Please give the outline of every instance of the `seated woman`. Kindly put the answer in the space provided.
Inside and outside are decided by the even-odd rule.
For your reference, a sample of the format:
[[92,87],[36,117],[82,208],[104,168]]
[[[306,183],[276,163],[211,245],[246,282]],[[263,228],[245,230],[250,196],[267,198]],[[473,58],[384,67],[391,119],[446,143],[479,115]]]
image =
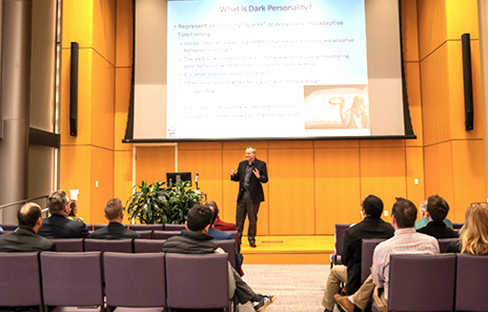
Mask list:
[[83,222],[83,219],[81,217],[77,217],[76,215],[78,211],[78,208],[76,200],[71,200],[70,203],[70,207],[71,209],[69,214],[67,218],[71,220],[82,222]]
[[488,203],[473,203],[466,209],[465,222],[459,233],[460,235],[459,240],[450,244],[446,252],[457,253],[463,253],[481,255],[488,255]]

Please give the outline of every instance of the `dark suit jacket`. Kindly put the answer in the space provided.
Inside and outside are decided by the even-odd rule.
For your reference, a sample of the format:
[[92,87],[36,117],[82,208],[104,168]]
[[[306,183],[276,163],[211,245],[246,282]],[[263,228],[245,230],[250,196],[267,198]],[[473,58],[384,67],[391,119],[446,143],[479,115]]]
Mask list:
[[118,222],[111,222],[105,227],[97,230],[92,233],[91,238],[98,239],[105,239],[109,240],[118,239],[130,239],[141,238],[140,234],[134,231],[127,229],[125,226]]
[[[259,203],[264,201],[264,194],[263,189],[261,183],[267,183],[268,181],[266,162],[255,159],[252,165],[259,171],[260,175],[259,180],[252,172],[249,181],[249,189],[251,197],[253,203]],[[239,192],[237,202],[240,200],[244,191],[244,181],[247,163],[247,160],[246,160],[239,163],[238,170],[231,178],[232,182],[233,181],[239,182]]]
[[447,225],[443,222],[435,222],[431,221],[424,227],[417,230],[417,232],[429,235],[434,237],[438,239],[447,238],[458,238],[459,236],[457,232],[453,230],[446,226]]
[[43,219],[43,222],[38,234],[44,237],[52,239],[61,238],[85,238],[90,236],[85,224],[82,222],[75,221],[67,219],[64,215],[51,215],[51,217]]
[[346,292],[349,296],[353,294],[361,287],[361,271],[362,249],[362,239],[371,238],[382,238],[386,239],[391,238],[394,234],[394,228],[388,223],[379,218],[367,217],[361,222],[352,226],[346,230],[344,236],[342,256],[341,259],[343,264],[347,266],[347,279]]
[[52,241],[36,234],[33,230],[29,229],[21,228],[17,228],[15,231],[7,234],[0,235],[0,252],[26,252],[49,251],[57,251],[56,244]]

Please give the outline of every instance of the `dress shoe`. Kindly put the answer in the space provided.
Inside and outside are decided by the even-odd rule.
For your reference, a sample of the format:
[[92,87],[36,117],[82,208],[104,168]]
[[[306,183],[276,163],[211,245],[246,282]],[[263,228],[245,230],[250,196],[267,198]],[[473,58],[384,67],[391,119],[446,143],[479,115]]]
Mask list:
[[249,241],[250,246],[254,248],[256,247],[256,245],[255,241]]
[[354,312],[355,308],[355,306],[348,298],[348,296],[340,296],[339,294],[335,294],[334,297],[335,300],[338,305],[347,312]]

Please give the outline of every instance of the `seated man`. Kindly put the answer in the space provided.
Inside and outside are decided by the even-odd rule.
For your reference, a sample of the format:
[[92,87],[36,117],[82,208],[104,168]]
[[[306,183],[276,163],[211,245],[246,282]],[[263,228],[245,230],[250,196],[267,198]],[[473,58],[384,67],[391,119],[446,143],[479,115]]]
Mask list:
[[347,312],[353,312],[356,306],[364,311],[371,298],[375,304],[376,303],[382,312],[386,312],[388,305],[388,295],[389,267],[390,255],[397,254],[439,254],[439,245],[435,238],[415,231],[414,225],[417,214],[416,206],[410,201],[402,198],[398,198],[392,209],[391,219],[391,223],[396,232],[393,237],[379,244],[374,250],[372,270],[372,275],[368,277],[359,290],[353,295],[348,297],[346,296],[335,295],[336,302]]
[[[414,227],[417,231],[418,230],[426,226],[429,222],[429,220],[426,215],[427,215],[427,206],[428,200],[424,200],[420,205],[419,211],[420,213],[420,219],[416,221]],[[451,221],[449,219],[445,218],[443,221],[446,225],[448,227],[453,230],[453,225]]]
[[71,209],[70,207],[69,200],[63,190],[58,190],[51,194],[48,199],[48,206],[51,217],[43,219],[42,225],[39,230],[38,234],[44,237],[52,239],[59,238],[85,238],[90,236],[85,224],[81,222],[74,221],[67,218]]
[[[212,212],[209,207],[197,205],[189,210],[185,226],[187,230],[183,230],[181,236],[174,236],[168,239],[163,246],[162,252],[169,253],[192,254],[223,253],[223,250],[210,240],[214,239],[208,233],[212,216]],[[236,271],[228,263],[229,277],[229,299],[235,295],[241,304],[251,301],[255,311],[262,311],[272,303],[277,298],[274,296],[268,296],[256,294],[242,279]]]
[[382,200],[375,195],[368,195],[361,204],[361,214],[365,220],[352,226],[345,231],[343,242],[342,260],[343,266],[334,266],[329,275],[322,303],[326,311],[333,311],[334,301],[333,296],[338,293],[340,283],[347,279],[346,290],[347,295],[355,293],[360,288],[361,284],[362,240],[369,238],[382,238],[386,239],[391,238],[394,234],[394,230],[392,226],[381,219],[384,207]]
[[428,198],[426,216],[430,222],[424,227],[417,230],[417,232],[425,234],[430,235],[438,239],[447,238],[458,238],[459,236],[457,232],[452,229],[447,227],[444,221],[449,211],[449,206],[447,202],[441,197],[437,195],[433,195]]
[[18,227],[14,232],[6,234],[0,235],[0,252],[24,252],[47,251],[57,251],[55,243],[50,240],[38,235],[37,233],[41,227],[42,221],[41,209],[39,205],[35,203],[26,203],[17,211]]
[[141,238],[140,234],[134,231],[127,229],[122,223],[124,216],[124,209],[120,200],[121,199],[116,198],[108,201],[104,209],[105,217],[109,222],[108,226],[97,230],[92,233],[91,237],[95,239],[105,239],[109,240],[116,239],[130,239]]

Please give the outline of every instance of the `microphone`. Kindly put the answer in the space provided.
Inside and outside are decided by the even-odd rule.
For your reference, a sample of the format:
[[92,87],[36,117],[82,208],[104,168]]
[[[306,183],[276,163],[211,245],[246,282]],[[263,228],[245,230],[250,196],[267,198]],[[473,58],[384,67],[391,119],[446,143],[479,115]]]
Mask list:
[[197,190],[198,188],[198,181],[199,175],[200,174],[196,173],[195,182]]

